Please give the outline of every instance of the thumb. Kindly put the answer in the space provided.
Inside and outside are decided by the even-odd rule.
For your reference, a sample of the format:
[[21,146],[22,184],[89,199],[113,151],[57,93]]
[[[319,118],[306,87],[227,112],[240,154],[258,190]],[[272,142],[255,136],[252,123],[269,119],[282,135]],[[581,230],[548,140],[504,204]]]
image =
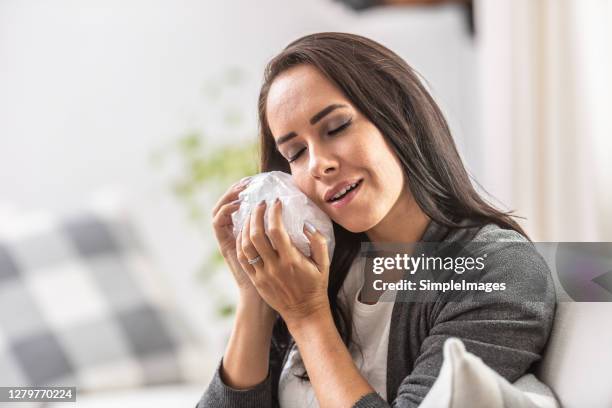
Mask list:
[[326,238],[309,222],[305,221],[303,230],[310,242],[311,254],[312,259],[318,268],[320,272],[327,275],[329,272],[329,266],[330,262]]

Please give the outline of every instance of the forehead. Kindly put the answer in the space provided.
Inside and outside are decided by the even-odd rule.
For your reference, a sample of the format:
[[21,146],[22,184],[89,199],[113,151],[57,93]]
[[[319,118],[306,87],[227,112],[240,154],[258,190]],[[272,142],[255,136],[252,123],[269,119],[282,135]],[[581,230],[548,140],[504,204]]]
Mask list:
[[331,82],[317,69],[309,65],[302,65],[291,68],[279,75],[272,83],[266,101],[266,114],[269,125],[275,136],[280,132],[296,130],[290,127],[302,125],[322,109],[333,103],[342,103],[350,105],[350,103],[339,89]]

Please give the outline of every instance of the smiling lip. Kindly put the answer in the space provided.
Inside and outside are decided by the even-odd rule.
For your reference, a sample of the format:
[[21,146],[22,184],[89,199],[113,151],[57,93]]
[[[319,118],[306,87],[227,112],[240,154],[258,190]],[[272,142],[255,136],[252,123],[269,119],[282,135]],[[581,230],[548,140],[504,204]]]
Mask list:
[[340,199],[335,201],[329,202],[327,203],[331,206],[337,209],[346,206],[355,196],[360,190],[360,189],[363,184],[363,179],[360,179],[358,184],[354,189],[350,191]]
[[355,183],[361,182],[364,179],[357,179],[355,180],[342,182],[337,184],[336,186],[332,188],[327,191],[324,197],[324,201],[328,202],[329,203],[332,197],[345,188]]

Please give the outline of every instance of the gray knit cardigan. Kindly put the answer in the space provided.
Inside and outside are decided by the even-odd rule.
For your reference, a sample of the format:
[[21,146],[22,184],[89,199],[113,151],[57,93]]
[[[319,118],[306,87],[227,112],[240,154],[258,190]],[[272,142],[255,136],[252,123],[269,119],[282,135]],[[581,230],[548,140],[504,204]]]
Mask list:
[[[442,297],[436,302],[413,303],[396,301],[392,310],[387,357],[387,402],[374,392],[363,395],[352,408],[417,407],[426,395],[436,379],[443,361],[443,344],[448,337],[460,337],[468,351],[480,357],[485,363],[511,382],[527,372],[540,358],[550,333],[555,309],[555,294],[549,268],[543,259],[526,239],[515,231],[503,229],[493,224],[480,227],[450,229],[431,221],[422,238],[423,242],[483,242],[489,255],[486,265],[486,279],[507,282],[507,290],[489,293],[486,303],[447,301]],[[278,385],[281,371],[288,353],[275,346],[276,342],[272,341],[268,376],[264,381],[247,390],[235,390],[224,384],[220,376],[221,358],[213,378],[195,408],[255,408],[278,407]]]

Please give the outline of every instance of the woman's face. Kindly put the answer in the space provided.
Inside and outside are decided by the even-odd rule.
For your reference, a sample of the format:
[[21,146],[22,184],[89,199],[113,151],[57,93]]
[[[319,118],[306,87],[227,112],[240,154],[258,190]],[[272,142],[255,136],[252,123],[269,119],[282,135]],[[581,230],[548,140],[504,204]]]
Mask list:
[[[406,193],[404,177],[400,163],[380,132],[320,71],[309,65],[300,65],[283,72],[273,81],[267,98],[266,111],[269,126],[279,151],[290,163],[291,174],[296,185],[333,220],[351,232],[365,232],[376,226],[387,215],[402,193]],[[334,196],[349,186],[353,188],[340,198]]]

